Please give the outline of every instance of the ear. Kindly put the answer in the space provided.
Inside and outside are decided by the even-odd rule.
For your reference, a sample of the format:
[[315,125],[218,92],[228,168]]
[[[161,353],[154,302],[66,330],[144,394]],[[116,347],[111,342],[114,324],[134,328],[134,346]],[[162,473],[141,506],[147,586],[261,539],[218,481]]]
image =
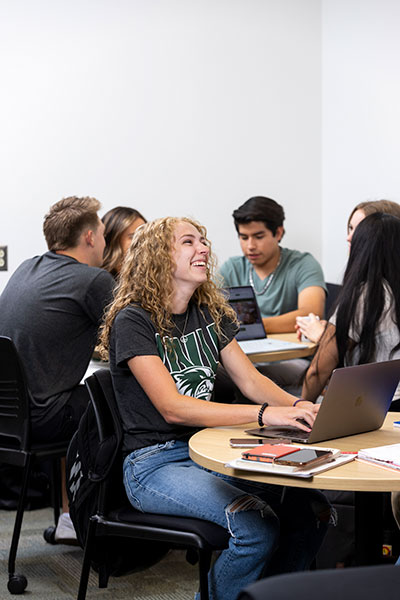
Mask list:
[[283,237],[285,231],[283,226],[278,226],[276,232],[275,236],[278,242],[279,243]]
[[87,230],[84,234],[84,238],[87,245],[93,247],[94,247],[94,234],[93,230]]

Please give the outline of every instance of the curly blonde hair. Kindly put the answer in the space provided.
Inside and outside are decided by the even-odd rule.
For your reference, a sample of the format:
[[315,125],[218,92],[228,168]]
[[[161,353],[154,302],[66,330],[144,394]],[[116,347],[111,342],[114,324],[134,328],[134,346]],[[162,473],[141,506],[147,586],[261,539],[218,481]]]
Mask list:
[[162,339],[169,335],[174,325],[169,307],[173,294],[173,279],[172,274],[175,268],[172,252],[175,240],[175,230],[178,223],[185,222],[194,226],[200,233],[209,249],[209,256],[207,266],[207,281],[201,284],[193,294],[192,299],[198,306],[206,305],[214,322],[218,336],[222,335],[221,323],[224,315],[237,323],[236,314],[227,301],[220,284],[220,277],[216,275],[216,260],[211,251],[211,244],[207,238],[207,229],[197,222],[187,217],[167,217],[146,223],[134,233],[131,245],[123,262],[118,283],[114,293],[114,299],[108,308],[100,334],[100,355],[107,360],[111,328],[118,313],[128,305],[136,304],[149,312],[156,328]]

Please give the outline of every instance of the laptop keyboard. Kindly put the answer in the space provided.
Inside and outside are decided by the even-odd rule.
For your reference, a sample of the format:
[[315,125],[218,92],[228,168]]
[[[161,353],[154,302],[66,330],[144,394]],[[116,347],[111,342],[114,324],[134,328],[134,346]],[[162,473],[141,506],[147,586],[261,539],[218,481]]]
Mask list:
[[[271,426],[264,429],[264,434],[272,434],[274,438],[275,436],[292,439],[299,440],[307,440],[310,435],[310,432],[305,431],[293,426]],[[298,421],[309,427],[309,424],[305,420],[301,419]]]
[[280,427],[279,430],[283,437],[293,438],[305,440],[309,437],[310,433],[294,427]]

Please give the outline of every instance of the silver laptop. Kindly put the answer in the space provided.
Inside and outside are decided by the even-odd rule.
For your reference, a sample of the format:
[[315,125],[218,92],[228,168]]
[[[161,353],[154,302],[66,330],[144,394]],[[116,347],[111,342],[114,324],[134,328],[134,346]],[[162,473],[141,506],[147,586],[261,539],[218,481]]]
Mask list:
[[266,427],[246,431],[260,437],[274,438],[279,437],[303,443],[314,443],[365,432],[375,430],[381,427],[389,408],[395,391],[400,379],[400,359],[397,360],[346,367],[334,370],[313,426],[311,432],[305,432],[294,427]]
[[267,338],[263,324],[258,304],[252,286],[234,286],[227,288],[229,295],[228,299],[230,304],[237,314],[240,325],[240,328],[236,338],[243,351],[247,354],[270,352],[275,352],[281,350],[286,350],[304,348],[304,344],[272,339]]

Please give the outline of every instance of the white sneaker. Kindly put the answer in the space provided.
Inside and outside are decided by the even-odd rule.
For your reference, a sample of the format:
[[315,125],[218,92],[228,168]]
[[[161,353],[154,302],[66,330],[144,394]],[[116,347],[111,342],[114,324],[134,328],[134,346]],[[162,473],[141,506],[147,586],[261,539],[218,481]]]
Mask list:
[[77,545],[77,538],[75,530],[69,514],[70,513],[62,513],[59,518],[55,532],[55,542],[59,544]]

